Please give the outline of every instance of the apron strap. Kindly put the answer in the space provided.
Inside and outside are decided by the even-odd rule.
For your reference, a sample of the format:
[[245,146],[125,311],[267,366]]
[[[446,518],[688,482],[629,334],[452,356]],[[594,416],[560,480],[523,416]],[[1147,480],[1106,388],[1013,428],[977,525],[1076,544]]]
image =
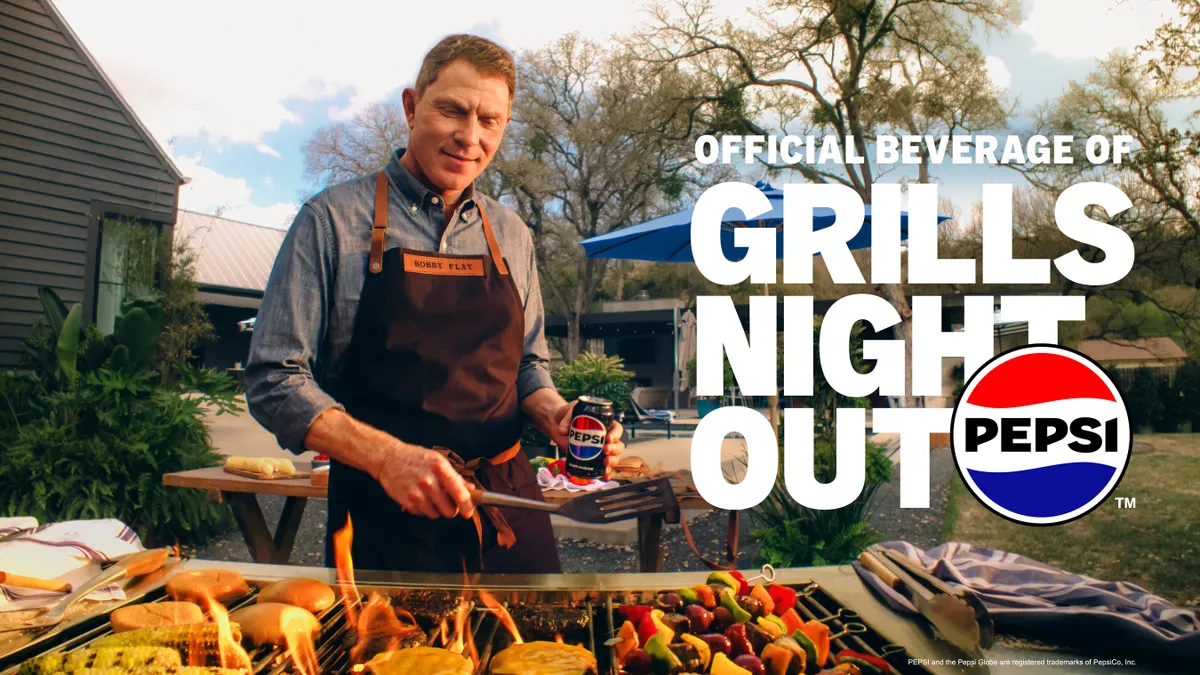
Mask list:
[[[374,218],[371,236],[371,245],[369,259],[369,268],[372,273],[379,273],[382,268],[382,259],[386,242],[388,194],[388,182],[384,171],[379,171],[376,176]],[[489,220],[482,206],[478,206],[482,221],[485,236],[491,256],[498,271],[503,275],[508,275],[508,269],[503,259],[499,245]]]
[[376,178],[374,217],[371,236],[371,245],[369,259],[369,268],[372,273],[379,273],[382,268],[382,257],[385,249],[387,225],[388,183],[385,172],[379,171]]
[[501,255],[500,249],[489,220],[482,206],[478,206],[482,221],[484,231],[488,246],[495,265],[500,274],[504,275],[508,275],[508,269]]
[[[477,474],[484,462],[498,466],[514,459],[522,449],[519,441],[511,447],[491,458],[476,458],[468,462],[464,461],[458,454],[444,447],[434,446],[434,450],[444,455],[470,488],[480,489],[481,487]],[[512,547],[516,542],[516,536],[503,514],[496,506],[482,506],[477,509],[473,519],[480,546],[484,545],[480,510],[486,515],[496,531],[498,544],[506,549]]]

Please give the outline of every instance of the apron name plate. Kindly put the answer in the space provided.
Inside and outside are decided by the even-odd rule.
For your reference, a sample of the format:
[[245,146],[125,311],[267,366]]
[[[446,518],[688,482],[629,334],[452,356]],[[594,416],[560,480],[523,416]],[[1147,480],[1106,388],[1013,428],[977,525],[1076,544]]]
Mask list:
[[406,272],[446,276],[484,276],[484,271],[482,258],[456,258],[452,259],[410,254],[405,253],[404,258],[404,268]]

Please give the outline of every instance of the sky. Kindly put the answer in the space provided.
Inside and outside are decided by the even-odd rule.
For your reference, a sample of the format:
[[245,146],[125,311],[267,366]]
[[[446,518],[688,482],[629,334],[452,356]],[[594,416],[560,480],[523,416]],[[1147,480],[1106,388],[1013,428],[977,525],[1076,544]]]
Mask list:
[[[136,113],[191,182],[180,190],[180,208],[283,229],[298,207],[298,196],[316,187],[305,182],[302,146],[320,126],[349,118],[372,101],[399,99],[400,91],[414,80],[422,56],[442,36],[460,31],[485,35],[514,51],[536,49],[571,31],[603,43],[647,20],[644,0],[607,0],[601,3],[564,3],[551,0],[482,1],[456,0],[455,11],[447,12],[441,3],[377,0],[208,0],[199,4],[153,0],[55,0],[63,15]],[[1023,22],[1004,36],[992,36],[982,43],[991,78],[1016,96],[1024,109],[1059,95],[1070,80],[1084,78],[1098,57],[1143,43],[1173,10],[1167,0],[1023,0]],[[960,210],[978,198],[982,182],[1015,182],[1012,171],[994,167],[956,168],[935,173]],[[733,17],[759,2],[721,0],[718,12]]]

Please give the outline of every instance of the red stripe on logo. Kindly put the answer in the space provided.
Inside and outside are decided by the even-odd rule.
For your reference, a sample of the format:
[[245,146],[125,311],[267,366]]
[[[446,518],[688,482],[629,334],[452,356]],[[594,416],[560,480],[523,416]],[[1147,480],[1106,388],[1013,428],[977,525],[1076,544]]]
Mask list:
[[1095,399],[1116,401],[1105,382],[1083,363],[1058,354],[1033,353],[1014,358],[997,366],[978,381],[966,402],[977,406],[995,408],[1011,408],[1069,399]]

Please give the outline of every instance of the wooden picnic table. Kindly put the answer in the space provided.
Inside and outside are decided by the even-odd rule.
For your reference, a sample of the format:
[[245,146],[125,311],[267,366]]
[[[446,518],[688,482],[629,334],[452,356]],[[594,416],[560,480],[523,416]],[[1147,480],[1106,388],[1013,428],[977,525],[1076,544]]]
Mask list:
[[[328,486],[312,484],[310,478],[262,480],[227,473],[220,467],[207,468],[164,474],[161,482],[166,486],[208,490],[210,500],[229,504],[253,560],[258,563],[288,564],[308,498],[327,499]],[[640,572],[661,572],[662,556],[661,540],[663,523],[668,522],[666,514],[639,515],[637,525],[637,543]],[[280,520],[272,534],[258,499],[258,495],[274,495],[286,497]],[[693,494],[677,495],[681,510],[710,510],[714,507]],[[556,490],[543,493],[546,501],[553,503],[566,501],[580,494]],[[312,467],[306,463],[296,463],[297,472],[308,473]],[[679,520],[673,517],[669,522],[675,523]]]

